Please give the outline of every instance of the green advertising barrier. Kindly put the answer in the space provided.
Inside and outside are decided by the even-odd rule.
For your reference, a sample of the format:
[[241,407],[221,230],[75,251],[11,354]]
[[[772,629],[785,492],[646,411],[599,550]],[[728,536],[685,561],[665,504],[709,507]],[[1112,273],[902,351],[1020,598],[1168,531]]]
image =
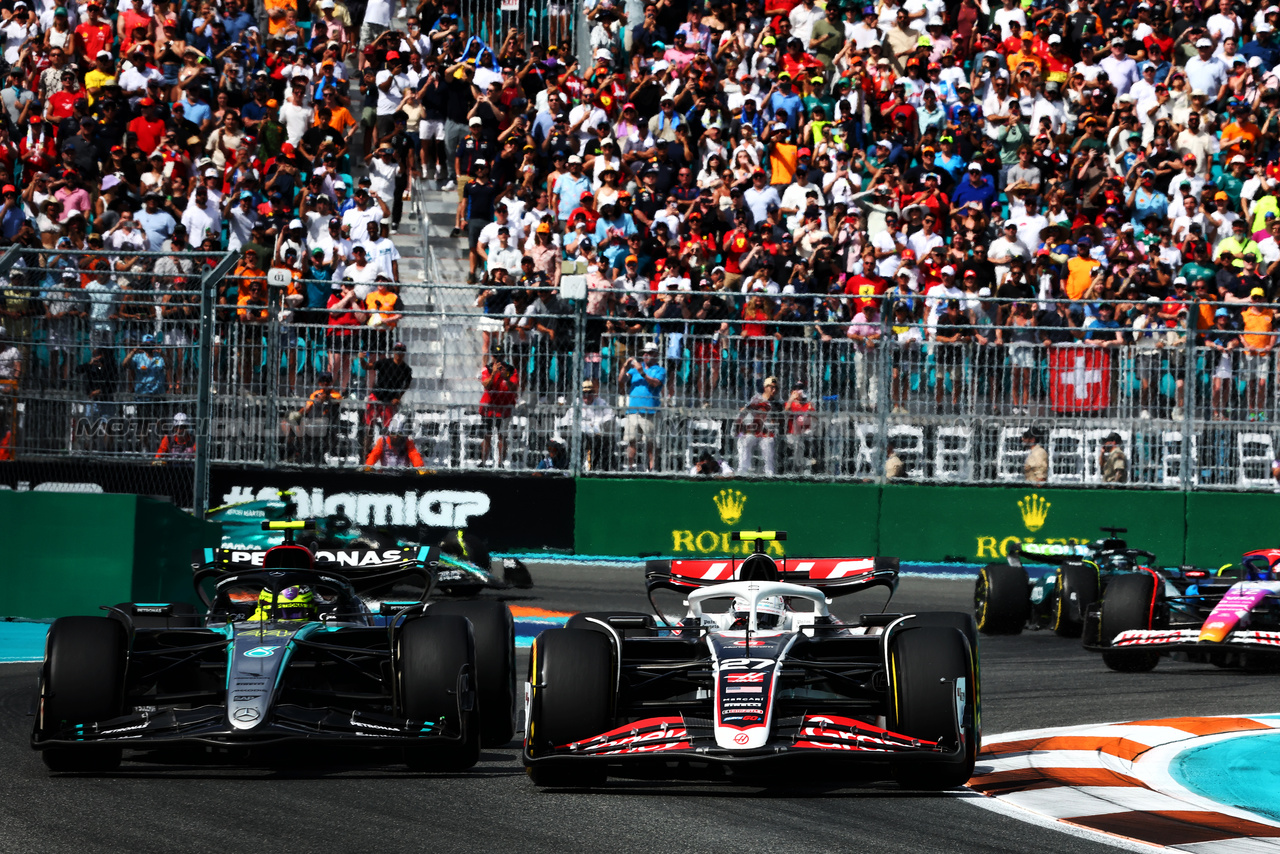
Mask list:
[[1184,562],[1184,494],[1176,492],[1094,489],[1063,489],[992,487],[983,488],[893,484],[882,487],[878,553],[898,556],[905,560],[933,562],[956,560],[979,563],[1002,561],[1015,544],[1084,542],[1100,538],[1102,526],[1128,528],[1125,538],[1136,547],[1154,552],[1162,564],[1176,565]]
[[1243,552],[1254,549],[1280,547],[1280,495],[1260,493],[1188,493],[1186,508],[1187,538],[1187,563],[1210,567],[1238,562]]
[[0,516],[9,525],[5,559],[0,568],[0,615],[34,618],[101,613],[99,606],[128,601],[192,601],[190,555],[193,549],[219,545],[220,527],[196,520],[171,504],[130,495],[0,491]]
[[[1200,559],[1187,549],[1186,496],[1179,492],[1092,489],[975,487],[750,481],[676,481],[587,479],[577,480],[575,551],[580,555],[722,556],[742,552],[748,546],[728,540],[731,531],[756,528],[787,530],[789,539],[774,551],[811,556],[886,554],[908,561],[982,563],[1003,560],[1015,544],[1083,542],[1100,538],[1102,525],[1128,528],[1128,541],[1156,553],[1161,564],[1174,565]],[[1258,541],[1245,522],[1233,528],[1226,522],[1248,518],[1249,501],[1209,523],[1209,530],[1236,530],[1231,547],[1245,547]],[[1208,503],[1228,498],[1280,501],[1272,496],[1191,495]]]
[[696,557],[742,553],[750,544],[731,542],[730,532],[749,529],[786,530],[790,540],[770,545],[775,553],[793,552],[806,555],[875,554],[880,488],[870,484],[816,484],[797,482],[730,481],[607,480],[578,479],[575,513],[575,552],[581,555],[664,555]]

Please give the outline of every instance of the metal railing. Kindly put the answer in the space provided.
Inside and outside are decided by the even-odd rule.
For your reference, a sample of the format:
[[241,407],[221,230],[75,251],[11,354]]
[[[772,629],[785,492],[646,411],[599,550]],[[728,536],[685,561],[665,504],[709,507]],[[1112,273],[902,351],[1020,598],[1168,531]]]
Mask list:
[[[284,301],[284,288],[272,286],[264,305],[235,306],[229,256],[199,257],[193,274],[177,280],[143,270],[91,275],[79,266],[65,279],[68,254],[29,253],[0,285],[5,319],[0,354],[0,435],[11,458],[155,459],[179,412],[191,419],[203,468],[213,461],[273,466],[363,467],[408,464],[436,470],[546,470],[595,476],[684,476],[705,473],[811,478],[971,483],[1042,482],[1053,484],[1124,483],[1175,489],[1274,489],[1280,434],[1275,332],[1233,330],[1246,306],[1226,303],[1225,330],[1187,330],[1184,317],[1157,313],[1147,328],[1084,327],[1068,310],[1040,316],[1040,308],[1005,322],[1000,300],[966,300],[965,313],[938,322],[934,306],[916,297],[893,323],[866,313],[850,319],[853,303],[841,298],[817,301],[816,319],[744,316],[741,294],[721,293],[725,317],[708,321],[671,304],[700,293],[646,293],[610,302],[558,299],[551,290],[522,293],[496,313],[504,298],[487,300],[492,313],[440,311],[429,287],[400,284],[399,324],[369,326],[372,310],[334,312]],[[395,414],[414,447],[412,454],[373,454]],[[413,378],[407,389],[388,389],[394,343],[403,343]],[[647,363],[653,400],[635,398],[637,362]],[[509,392],[483,384],[501,362],[509,365]],[[484,305],[483,286],[434,285]],[[1192,303],[1190,313],[1208,324],[1216,307]],[[760,401],[767,378],[778,384],[771,402]]]

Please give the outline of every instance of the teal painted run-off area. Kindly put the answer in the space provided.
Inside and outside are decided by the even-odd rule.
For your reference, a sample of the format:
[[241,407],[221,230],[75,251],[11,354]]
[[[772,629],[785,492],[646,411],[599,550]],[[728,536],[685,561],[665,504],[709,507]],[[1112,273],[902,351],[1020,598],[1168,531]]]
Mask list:
[[1222,804],[1246,810],[1273,820],[1280,820],[1280,731],[1266,731],[1231,738],[1188,750],[1178,755],[1170,765],[1170,772],[1176,781],[1194,793]]
[[43,659],[45,638],[50,623],[26,621],[0,621],[0,662],[12,662],[39,661]]

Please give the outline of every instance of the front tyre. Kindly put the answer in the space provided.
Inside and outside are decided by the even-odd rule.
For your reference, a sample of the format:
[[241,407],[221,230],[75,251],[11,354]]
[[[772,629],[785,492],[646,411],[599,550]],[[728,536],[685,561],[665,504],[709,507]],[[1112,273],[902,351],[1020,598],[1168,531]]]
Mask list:
[[[122,715],[128,639],[124,626],[117,620],[103,617],[73,616],[55,620],[47,635],[38,729],[42,736],[47,738],[70,726],[100,722]],[[42,750],[42,760],[52,771],[89,773],[110,771],[120,765],[122,750],[115,746],[94,744],[80,747],[56,747]]]
[[458,771],[472,767],[478,761],[480,749],[480,719],[475,695],[476,659],[471,626],[465,618],[452,615],[418,617],[408,620],[399,628],[397,646],[397,668],[400,685],[398,713],[412,720],[421,721],[461,734],[460,742],[441,744],[427,737],[421,745],[411,745],[405,749],[405,761],[413,770]]
[[428,616],[451,615],[465,617],[472,624],[475,649],[481,724],[481,744],[485,747],[500,747],[510,742],[514,736],[516,691],[514,631],[512,615],[508,607],[500,602],[479,600],[463,602],[439,602],[428,608]]
[[969,644],[963,633],[955,628],[937,625],[903,629],[890,637],[890,702],[887,728],[899,734],[943,744],[950,749],[963,744],[961,758],[939,761],[902,762],[894,767],[894,777],[903,788],[937,790],[959,787],[971,778],[977,754],[977,697],[979,692]]
[[1109,647],[1102,654],[1103,662],[1109,669],[1120,672],[1146,672],[1154,669],[1159,661],[1159,652],[1151,649],[1110,647],[1116,637],[1124,631],[1151,629],[1155,612],[1156,580],[1154,575],[1144,572],[1118,575],[1110,580],[1103,596],[1099,617],[1101,642]]
[[[550,629],[541,633],[535,641],[530,662],[530,682],[534,687],[526,740],[528,752],[533,756],[602,734],[611,728],[614,687],[612,644],[608,636],[598,631],[586,629]],[[540,787],[578,787],[599,784],[605,780],[603,766],[576,764],[565,766],[529,765],[528,772],[533,783]]]

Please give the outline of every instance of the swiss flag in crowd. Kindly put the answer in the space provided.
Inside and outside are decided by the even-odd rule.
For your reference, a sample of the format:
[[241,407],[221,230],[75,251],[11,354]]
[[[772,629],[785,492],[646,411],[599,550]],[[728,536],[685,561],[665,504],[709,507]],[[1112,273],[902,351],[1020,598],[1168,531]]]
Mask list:
[[1109,405],[1109,381],[1110,357],[1108,352],[1102,349],[1085,347],[1054,347],[1049,352],[1051,408],[1056,412],[1092,412],[1104,409]]

